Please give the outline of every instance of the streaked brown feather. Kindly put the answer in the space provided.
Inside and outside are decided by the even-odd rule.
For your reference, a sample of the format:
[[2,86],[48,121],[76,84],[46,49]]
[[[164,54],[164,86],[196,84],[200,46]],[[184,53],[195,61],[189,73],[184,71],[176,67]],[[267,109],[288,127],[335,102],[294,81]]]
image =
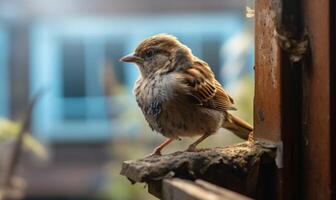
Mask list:
[[192,67],[186,68],[183,72],[183,76],[190,89],[189,93],[192,97],[196,98],[199,104],[204,107],[221,111],[236,110],[234,106],[234,102],[233,100],[222,87],[220,83],[216,80],[212,71],[208,65],[203,61],[196,59]]

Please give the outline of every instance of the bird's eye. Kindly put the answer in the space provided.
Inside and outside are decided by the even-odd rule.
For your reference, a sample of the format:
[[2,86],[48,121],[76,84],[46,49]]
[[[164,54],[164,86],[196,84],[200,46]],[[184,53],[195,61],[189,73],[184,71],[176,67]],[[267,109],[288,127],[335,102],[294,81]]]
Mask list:
[[148,58],[151,58],[154,54],[153,50],[149,50],[145,52],[145,56]]

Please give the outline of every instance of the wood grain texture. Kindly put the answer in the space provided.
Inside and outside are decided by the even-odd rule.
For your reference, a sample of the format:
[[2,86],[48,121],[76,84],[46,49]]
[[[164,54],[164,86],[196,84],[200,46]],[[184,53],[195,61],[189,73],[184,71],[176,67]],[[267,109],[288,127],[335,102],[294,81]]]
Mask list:
[[303,8],[305,20],[305,24],[309,32],[311,50],[309,59],[305,64],[303,70],[303,92],[304,96],[303,101],[303,118],[304,138],[305,142],[302,148],[303,157],[302,162],[304,163],[303,168],[302,182],[303,186],[303,199],[311,200],[316,199],[331,199],[331,155],[330,151],[331,147],[331,134],[330,125],[331,112],[330,91],[331,84],[330,75],[330,69],[335,67],[330,64],[331,57],[336,55],[330,55],[331,41],[330,37],[336,37],[330,35],[330,17],[329,8],[331,0],[303,0]]
[[255,87],[254,110],[254,135],[256,139],[264,139],[276,142],[280,142],[281,128],[281,92],[280,49],[275,38],[275,14],[274,9],[272,6],[272,1],[266,0],[258,0],[255,4],[255,80]]

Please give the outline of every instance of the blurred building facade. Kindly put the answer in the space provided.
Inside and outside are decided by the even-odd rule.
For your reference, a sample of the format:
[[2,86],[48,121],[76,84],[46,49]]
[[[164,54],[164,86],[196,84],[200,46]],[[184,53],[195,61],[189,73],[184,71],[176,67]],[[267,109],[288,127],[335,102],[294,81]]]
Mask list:
[[[224,1],[220,0],[126,0],[122,1],[112,0],[75,0],[71,1],[61,0],[54,1],[32,0],[1,0],[0,8],[0,116],[19,119],[30,99],[40,89],[47,91],[34,111],[32,131],[43,143],[48,144],[52,152],[52,163],[37,169],[34,164],[27,164],[26,173],[31,184],[29,196],[65,195],[86,195],[92,193],[100,179],[100,168],[110,157],[104,148],[112,138],[136,134],[142,124],[124,125],[123,111],[138,112],[131,90],[138,74],[137,68],[119,62],[119,58],[133,51],[137,44],[144,38],[157,33],[167,33],[175,35],[184,43],[192,49],[194,54],[207,61],[223,84],[230,84],[235,80],[252,73],[253,57],[253,36],[250,31],[251,27],[244,18],[245,2],[233,0]],[[60,178],[67,175],[75,174],[73,180],[62,182]],[[238,64],[236,60],[244,60]],[[228,66],[234,65],[233,69]],[[229,78],[224,76],[230,74]]]

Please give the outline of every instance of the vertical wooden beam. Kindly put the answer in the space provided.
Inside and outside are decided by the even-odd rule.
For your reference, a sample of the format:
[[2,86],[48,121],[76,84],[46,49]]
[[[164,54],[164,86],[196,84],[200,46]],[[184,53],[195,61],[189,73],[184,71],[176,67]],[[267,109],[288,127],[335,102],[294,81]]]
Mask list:
[[[276,15],[278,14],[281,0],[274,0],[273,2],[268,0],[259,0],[255,2],[255,86],[254,109],[254,135],[256,140],[266,140],[276,143],[281,142],[281,127],[282,123],[281,92],[282,86],[281,73],[281,57],[282,53],[280,48],[277,43],[275,36],[275,31],[277,23]],[[271,190],[274,194],[274,199],[282,199],[282,176],[279,170],[277,175],[276,168],[273,173],[271,171],[272,176],[263,177],[265,182],[272,184]],[[263,189],[262,195],[258,195],[258,198],[265,198],[265,185]],[[261,174],[266,175],[263,170]]]
[[300,179],[302,173],[301,150],[300,146],[303,144],[302,133],[302,70],[302,62],[294,62],[290,60],[291,54],[290,49],[282,50],[279,46],[275,32],[285,36],[285,40],[293,39],[299,42],[303,32],[301,8],[301,1],[281,0],[266,1],[260,0],[256,2],[256,46],[256,86],[254,118],[255,122],[255,134],[257,140],[265,139],[274,142],[283,142],[283,148],[282,155],[278,156],[283,159],[283,168],[279,170],[275,188],[277,192],[277,199],[300,199],[302,189]]
[[[281,9],[281,0],[275,0],[271,1],[267,0],[259,0],[255,2],[255,85],[254,114],[254,135],[256,140],[265,140],[276,143],[280,143],[282,139],[283,125],[283,117],[284,113],[282,108],[283,100],[282,92],[283,88],[282,69],[282,51],[278,45],[276,39],[275,31],[278,24],[278,19]],[[285,190],[291,187],[291,180],[284,180],[289,183],[283,188],[284,176],[289,177],[291,166],[285,166],[285,169],[281,170],[274,169],[274,172],[271,172],[272,176],[264,177],[268,183],[272,184],[271,189],[275,195],[273,199],[286,199]]]
[[[330,13],[336,9],[333,0],[301,0],[297,1],[287,0],[258,0],[256,4],[256,62],[255,71],[256,85],[254,118],[256,140],[265,139],[275,142],[283,140],[283,169],[279,170],[280,174],[277,181],[279,185],[279,199],[331,199],[332,195],[331,191],[336,189],[332,186],[336,181],[330,177],[336,176],[335,163],[336,147],[335,136],[336,124],[335,118],[336,108],[336,98],[335,39],[330,37],[335,36],[335,28],[330,29],[335,23],[335,15]],[[303,61],[295,62],[290,59],[295,50],[291,49],[280,50],[275,40],[274,30],[285,36],[285,40],[299,44],[305,26],[307,29],[310,41],[310,51]],[[276,88],[274,83],[279,83]]]
[[280,50],[275,39],[275,13],[270,0],[258,0],[255,4],[255,83],[254,115],[254,134],[256,139],[264,139],[276,142],[280,141],[281,129],[281,98],[280,94],[281,88],[281,83],[280,76],[281,78],[280,65]]
[[330,87],[333,87],[330,80],[331,68],[335,68],[336,66],[331,66],[330,60],[332,55],[330,55],[330,37],[335,37],[335,35],[330,36],[330,2],[334,0],[303,0],[303,7],[305,20],[305,24],[308,30],[311,50],[309,59],[305,64],[303,70],[303,91],[304,95],[303,102],[303,119],[304,145],[302,145],[303,161],[302,177],[303,193],[302,199],[331,199],[331,163],[331,155],[330,151],[331,145],[331,120],[331,108],[330,97],[331,99]]

